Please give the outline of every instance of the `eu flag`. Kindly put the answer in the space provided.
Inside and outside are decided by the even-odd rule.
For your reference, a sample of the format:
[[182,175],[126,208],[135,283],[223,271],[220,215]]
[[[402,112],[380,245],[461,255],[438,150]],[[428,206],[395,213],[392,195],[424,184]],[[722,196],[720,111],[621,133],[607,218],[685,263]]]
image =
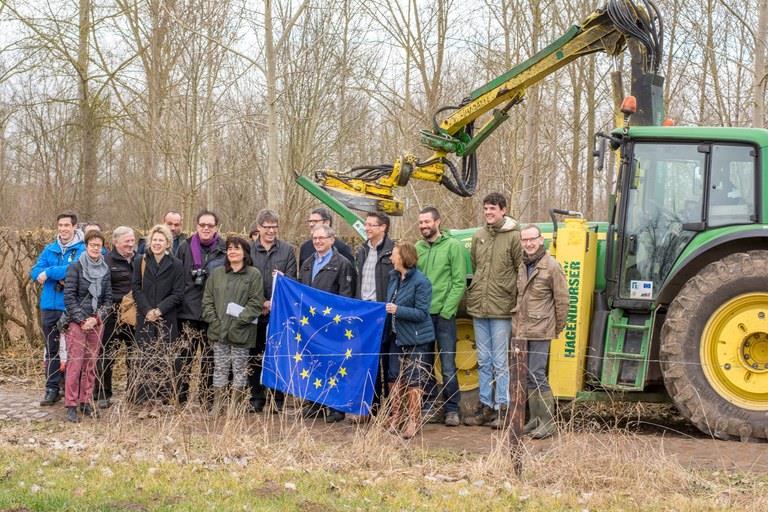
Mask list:
[[275,281],[261,381],[265,386],[345,412],[361,415],[369,415],[378,367],[380,344],[386,315],[385,304],[352,299],[332,294],[312,288],[278,274]]

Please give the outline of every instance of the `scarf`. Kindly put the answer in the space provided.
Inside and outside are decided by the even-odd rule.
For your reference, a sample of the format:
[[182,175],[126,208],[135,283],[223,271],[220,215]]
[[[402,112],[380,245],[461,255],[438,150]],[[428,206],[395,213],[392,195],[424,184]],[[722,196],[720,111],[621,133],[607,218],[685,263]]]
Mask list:
[[542,244],[533,255],[529,255],[523,250],[523,261],[528,267],[535,266],[544,255],[546,252],[545,246]]
[[75,229],[73,237],[70,241],[64,244],[60,240],[59,236],[57,236],[56,240],[63,255],[67,250],[71,248],[76,244],[84,240],[84,235],[82,231],[78,229]]
[[210,248],[219,242],[219,234],[215,233],[213,237],[206,242],[202,241],[197,233],[190,238],[190,246],[193,263],[193,268],[196,269],[202,268],[203,264],[202,255],[202,247]]
[[83,252],[79,259],[82,268],[83,276],[89,284],[88,291],[91,296],[91,300],[92,308],[95,314],[98,307],[98,301],[102,291],[103,279],[109,271],[109,267],[106,263],[102,254],[100,254],[98,260],[94,261],[90,258],[86,252]]

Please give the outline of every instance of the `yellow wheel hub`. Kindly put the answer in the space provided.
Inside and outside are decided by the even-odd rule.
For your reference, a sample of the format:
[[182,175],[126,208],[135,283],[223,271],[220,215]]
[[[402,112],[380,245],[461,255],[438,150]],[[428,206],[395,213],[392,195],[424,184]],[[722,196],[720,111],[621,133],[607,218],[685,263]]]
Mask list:
[[728,401],[742,408],[760,411],[768,411],[768,293],[748,293],[731,299],[716,310],[705,326],[701,341],[700,356],[706,378],[716,391]]

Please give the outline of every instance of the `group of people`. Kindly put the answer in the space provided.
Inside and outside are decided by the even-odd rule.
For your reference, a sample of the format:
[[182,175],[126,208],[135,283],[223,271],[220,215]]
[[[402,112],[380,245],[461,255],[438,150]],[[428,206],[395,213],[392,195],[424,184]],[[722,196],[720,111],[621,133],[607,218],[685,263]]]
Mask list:
[[[111,405],[113,364],[120,345],[127,346],[128,400],[137,404],[184,404],[190,400],[191,365],[199,351],[198,402],[215,416],[229,403],[244,403],[251,412],[282,410],[285,399],[281,392],[263,389],[260,380],[271,307],[272,282],[277,272],[323,291],[362,300],[386,303],[387,320],[380,346],[381,357],[376,382],[374,413],[388,413],[388,425],[406,438],[415,436],[427,413],[429,419],[454,427],[462,423],[456,365],[456,317],[463,298],[474,325],[479,370],[480,400],[476,409],[463,417],[463,424],[502,428],[509,406],[508,346],[511,335],[528,339],[532,347],[529,361],[530,419],[525,430],[536,438],[552,435],[554,401],[546,377],[549,343],[564,328],[568,303],[565,277],[556,260],[546,252],[540,230],[532,224],[523,228],[507,214],[506,197],[494,192],[483,199],[484,224],[473,236],[469,263],[461,243],[441,231],[441,215],[435,207],[423,208],[417,222],[422,237],[416,244],[389,238],[390,218],[382,212],[367,213],[364,225],[366,240],[355,252],[334,233],[330,211],[322,207],[311,210],[307,223],[312,237],[297,248],[278,237],[279,215],[271,209],[260,210],[247,240],[238,236],[220,237],[217,213],[205,209],[195,216],[195,233],[188,237],[181,232],[182,216],[172,210],[138,243],[133,229],[124,225],[113,229],[110,249],[98,225],[88,224],[80,231],[75,213],[58,214],[56,240],[45,247],[29,275],[42,285],[40,304],[45,347],[46,390],[41,405],[52,405],[64,397],[68,419],[75,422]],[[343,421],[345,413],[306,403],[304,416],[323,416],[326,422]],[[435,354],[439,354],[442,386],[434,384]],[[475,270],[467,289],[469,270]],[[66,346],[66,366],[61,364]]]

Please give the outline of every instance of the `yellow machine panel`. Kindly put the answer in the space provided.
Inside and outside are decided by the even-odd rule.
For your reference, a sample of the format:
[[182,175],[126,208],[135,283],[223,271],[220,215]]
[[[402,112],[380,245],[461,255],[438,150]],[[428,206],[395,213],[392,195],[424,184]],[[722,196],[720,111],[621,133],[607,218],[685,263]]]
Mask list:
[[559,338],[552,341],[550,353],[548,377],[554,396],[558,398],[575,398],[577,393],[583,389],[585,356],[588,343],[593,294],[595,282],[597,247],[597,233],[588,227],[587,222],[580,218],[565,218],[563,227],[557,230],[556,248],[550,247],[550,251],[561,265],[566,275],[569,293],[569,306],[566,326]]

